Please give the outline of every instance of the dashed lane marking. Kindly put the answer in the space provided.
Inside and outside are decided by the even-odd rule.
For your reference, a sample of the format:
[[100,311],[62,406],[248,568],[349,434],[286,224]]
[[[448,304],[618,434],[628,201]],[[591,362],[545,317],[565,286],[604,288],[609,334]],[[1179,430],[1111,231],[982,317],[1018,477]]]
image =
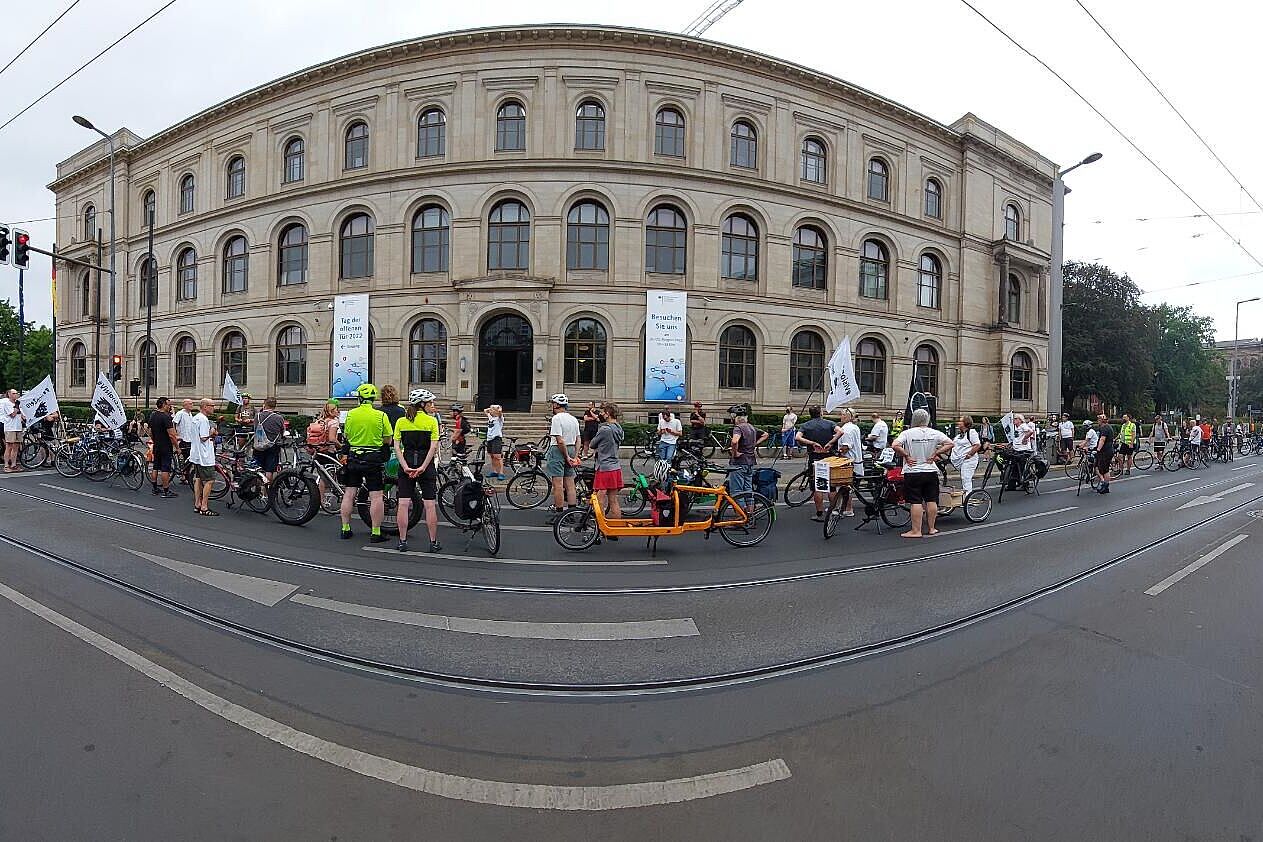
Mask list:
[[1075,510],[1076,506],[1070,506],[1010,519],[956,529],[946,530],[941,533],[945,536],[960,534],[976,530],[1001,526],[1028,520],[1062,513]]
[[636,559],[621,561],[577,561],[538,559],[539,560],[494,557],[486,556],[470,556],[409,550],[402,552],[386,547],[364,546],[360,549],[366,552],[382,553],[397,556],[407,556],[514,565],[565,566],[604,566],[615,567],[638,566],[658,566],[669,564],[665,559]]
[[1198,480],[1201,478],[1196,476],[1188,479],[1156,486],[1152,490],[1160,490],[1193,482]]
[[1240,534],[1228,540],[1190,564],[1159,582],[1144,592],[1147,596],[1156,597],[1167,589],[1222,555],[1248,538],[1248,534]]
[[107,497],[47,483],[40,483],[41,487],[47,488],[70,494],[76,495],[130,508],[148,511],[154,511],[152,507],[122,501]]

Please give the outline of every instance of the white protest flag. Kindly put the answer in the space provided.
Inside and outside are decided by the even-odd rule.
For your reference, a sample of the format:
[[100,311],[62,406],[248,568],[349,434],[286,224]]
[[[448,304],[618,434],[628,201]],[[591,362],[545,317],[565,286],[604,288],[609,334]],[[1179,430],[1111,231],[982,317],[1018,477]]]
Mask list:
[[825,412],[831,412],[838,407],[856,400],[861,396],[854,372],[850,337],[846,336],[841,342],[828,363],[828,373],[830,384],[830,391],[825,402]]
[[92,399],[92,406],[101,422],[110,429],[115,430],[122,428],[127,422],[126,413],[122,402],[118,394],[104,373],[98,372],[98,378]]
[[238,388],[228,372],[225,372],[225,377],[222,394],[222,398],[229,403],[240,405],[242,401],[239,389]]
[[20,405],[21,412],[28,425],[36,423],[51,414],[59,412],[59,405],[52,382],[51,377],[46,377],[40,384],[24,393],[21,398]]
[[1016,432],[1013,413],[1011,411],[1000,419],[1002,427],[1010,444],[1014,443],[1016,436]]

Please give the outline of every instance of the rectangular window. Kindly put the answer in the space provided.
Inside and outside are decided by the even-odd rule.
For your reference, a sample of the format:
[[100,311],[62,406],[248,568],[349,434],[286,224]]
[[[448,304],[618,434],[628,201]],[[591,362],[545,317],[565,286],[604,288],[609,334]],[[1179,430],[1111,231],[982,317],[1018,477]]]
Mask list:
[[577,119],[575,149],[582,150],[602,151],[605,147],[605,122],[603,118],[589,118],[581,117]]
[[412,255],[413,273],[448,272],[449,229],[445,227],[416,230],[413,232]]

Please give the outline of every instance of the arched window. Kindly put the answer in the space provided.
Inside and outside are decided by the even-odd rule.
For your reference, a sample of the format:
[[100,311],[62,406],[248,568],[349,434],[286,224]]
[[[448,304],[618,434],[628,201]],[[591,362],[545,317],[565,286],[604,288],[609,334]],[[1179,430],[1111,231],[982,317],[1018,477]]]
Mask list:
[[524,107],[519,103],[510,101],[501,105],[497,111],[496,138],[495,151],[524,151],[526,147],[526,113]]
[[1012,203],[1007,203],[1004,209],[1004,238],[1015,241],[1019,240],[1020,228],[1020,214],[1017,206]]
[[570,322],[566,327],[564,342],[564,382],[568,385],[587,385],[604,386],[606,381],[607,335],[604,325],[595,319],[584,317]]
[[349,126],[345,132],[344,153],[344,169],[348,170],[362,168],[368,166],[369,146],[369,130],[366,123],[357,121]]
[[609,215],[602,205],[593,201],[584,201],[573,205],[567,216],[567,269],[606,271],[608,267],[609,237]]
[[937,352],[931,345],[920,345],[914,353],[914,379],[919,377],[922,390],[934,395],[938,395],[939,357]]
[[156,193],[152,190],[147,190],[143,197],[143,210],[142,225],[147,228],[152,224],[156,224]]
[[753,332],[745,325],[735,324],[727,327],[721,334],[719,342],[719,387],[734,389],[754,389],[756,374],[756,342]]
[[416,273],[447,272],[449,265],[450,231],[450,220],[448,212],[442,207],[437,205],[426,205],[417,211],[412,220],[412,247],[411,272]]
[[525,205],[516,200],[503,200],[494,207],[489,217],[488,242],[488,270],[527,270],[529,266],[530,236],[530,215]]
[[156,357],[157,351],[155,343],[151,340],[147,340],[141,344],[139,355],[139,371],[142,386],[147,385],[152,387],[157,385],[156,372]]
[[246,191],[246,163],[243,156],[235,156],[228,161],[226,168],[227,182],[226,198],[231,199],[244,196]]
[[304,224],[296,223],[283,228],[279,239],[277,277],[278,287],[307,282],[308,258],[308,235]]
[[97,235],[96,216],[96,211],[94,205],[88,204],[84,210],[83,215],[83,239],[87,241],[95,240]]
[[687,225],[684,215],[675,207],[668,205],[659,205],[650,212],[646,220],[646,246],[645,269],[646,273],[669,274],[684,274],[686,267],[686,253]]
[[283,180],[286,184],[303,180],[305,176],[305,141],[299,137],[294,137],[287,142],[284,149],[284,161]]
[[721,238],[721,277],[742,280],[758,280],[758,271],[759,233],[756,224],[748,217],[742,214],[732,214],[724,221]]
[[925,185],[924,198],[924,212],[927,217],[938,219],[942,219],[942,188],[939,182],[935,178],[926,179]]
[[418,157],[441,157],[445,155],[446,118],[441,109],[431,108],[421,113],[418,120]]
[[177,341],[175,349],[175,387],[194,387],[196,383],[196,344],[192,337],[184,336]]
[[196,299],[198,278],[197,267],[197,256],[195,251],[192,247],[181,250],[177,258],[176,268],[177,274],[177,301],[191,301]]
[[801,226],[795,230],[793,242],[793,266],[792,285],[798,287],[823,290],[827,288],[827,241],[824,235],[819,229],[812,226]]
[[926,253],[921,256],[918,284],[918,305],[922,307],[937,309],[941,308],[941,296],[943,276],[941,263],[936,256]]
[[827,152],[823,142],[816,138],[808,137],[803,141],[801,166],[802,174],[802,180],[813,183],[820,184],[826,183],[827,177]]
[[877,240],[869,239],[863,243],[860,265],[860,296],[884,300],[888,298],[888,287],[889,257],[886,248]]
[[85,270],[82,274],[80,282],[80,293],[81,315],[85,319],[91,316],[92,309],[91,302],[91,274],[90,270]]
[[347,218],[342,224],[340,231],[340,256],[341,278],[345,279],[371,277],[374,270],[374,221],[368,214],[358,213]]
[[1007,281],[1006,298],[1006,318],[1009,323],[1015,325],[1020,324],[1022,313],[1022,299],[1021,282],[1016,275],[1010,274]]
[[1033,367],[1031,358],[1025,351],[1017,351],[1011,359],[1010,380],[1011,401],[1032,401]]
[[189,173],[183,176],[180,181],[179,192],[179,212],[182,214],[193,213],[195,205],[195,178],[193,174]]
[[886,352],[883,344],[875,339],[869,338],[861,341],[856,348],[855,361],[857,376],[861,393],[881,395],[885,393],[886,377]]
[[307,348],[304,329],[298,325],[290,325],[283,328],[277,337],[276,352],[276,385],[305,385]]
[[70,356],[70,386],[75,387],[85,387],[87,378],[86,370],[86,347],[82,342],[77,342],[71,347]]
[[232,331],[224,337],[221,348],[221,379],[223,374],[229,375],[237,386],[246,385],[246,345],[244,337],[240,332]]
[[663,108],[658,110],[655,120],[655,154],[659,155],[683,158],[685,154],[685,121],[681,112],[673,108]]
[[423,318],[411,330],[409,338],[409,384],[445,384],[447,377],[447,332],[445,327],[440,321],[430,318]]
[[889,166],[882,160],[874,157],[868,161],[868,198],[882,201],[889,201]]
[[142,310],[150,306],[157,306],[158,287],[157,264],[154,257],[148,256],[141,263],[139,273],[139,302]]
[[579,150],[603,150],[605,146],[605,113],[601,104],[594,101],[586,101],[577,108],[576,119],[575,148]]
[[757,169],[758,164],[757,147],[757,134],[753,125],[745,121],[737,121],[732,125],[731,138],[730,163],[734,167]]
[[822,387],[824,380],[825,352],[825,342],[817,332],[803,329],[792,337],[790,349],[790,389],[797,391],[812,391]]
[[242,236],[234,236],[226,244],[224,248],[223,265],[223,293],[242,293],[246,291],[248,286],[248,248],[246,239]]

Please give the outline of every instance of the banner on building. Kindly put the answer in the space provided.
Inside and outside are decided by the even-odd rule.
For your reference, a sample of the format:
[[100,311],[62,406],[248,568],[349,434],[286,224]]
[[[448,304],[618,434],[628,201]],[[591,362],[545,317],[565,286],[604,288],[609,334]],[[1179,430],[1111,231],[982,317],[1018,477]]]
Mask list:
[[20,401],[20,409],[27,425],[35,424],[47,416],[59,412],[59,406],[51,377],[46,377],[38,385],[22,394]]
[[686,399],[687,377],[686,365],[687,353],[687,295],[684,291],[664,290],[648,290],[647,294],[646,317],[644,389],[644,400],[652,402],[682,402]]
[[225,377],[222,392],[222,399],[228,403],[239,405],[242,403],[240,391],[229,373],[225,371]]
[[1016,439],[1016,429],[1014,421],[1014,414],[1010,411],[1001,418],[1000,422],[1009,444],[1013,444]]
[[846,336],[842,341],[830,359],[828,365],[828,373],[830,390],[825,402],[825,412],[831,412],[838,407],[856,401],[860,396],[860,392],[854,371],[850,337]]
[[91,402],[97,417],[103,425],[112,430],[120,429],[126,425],[127,419],[125,410],[121,399],[111,383],[104,373],[98,372],[98,378]]
[[360,385],[369,382],[369,294],[340,295],[335,297],[332,354],[332,378],[330,396],[343,397],[353,396]]

